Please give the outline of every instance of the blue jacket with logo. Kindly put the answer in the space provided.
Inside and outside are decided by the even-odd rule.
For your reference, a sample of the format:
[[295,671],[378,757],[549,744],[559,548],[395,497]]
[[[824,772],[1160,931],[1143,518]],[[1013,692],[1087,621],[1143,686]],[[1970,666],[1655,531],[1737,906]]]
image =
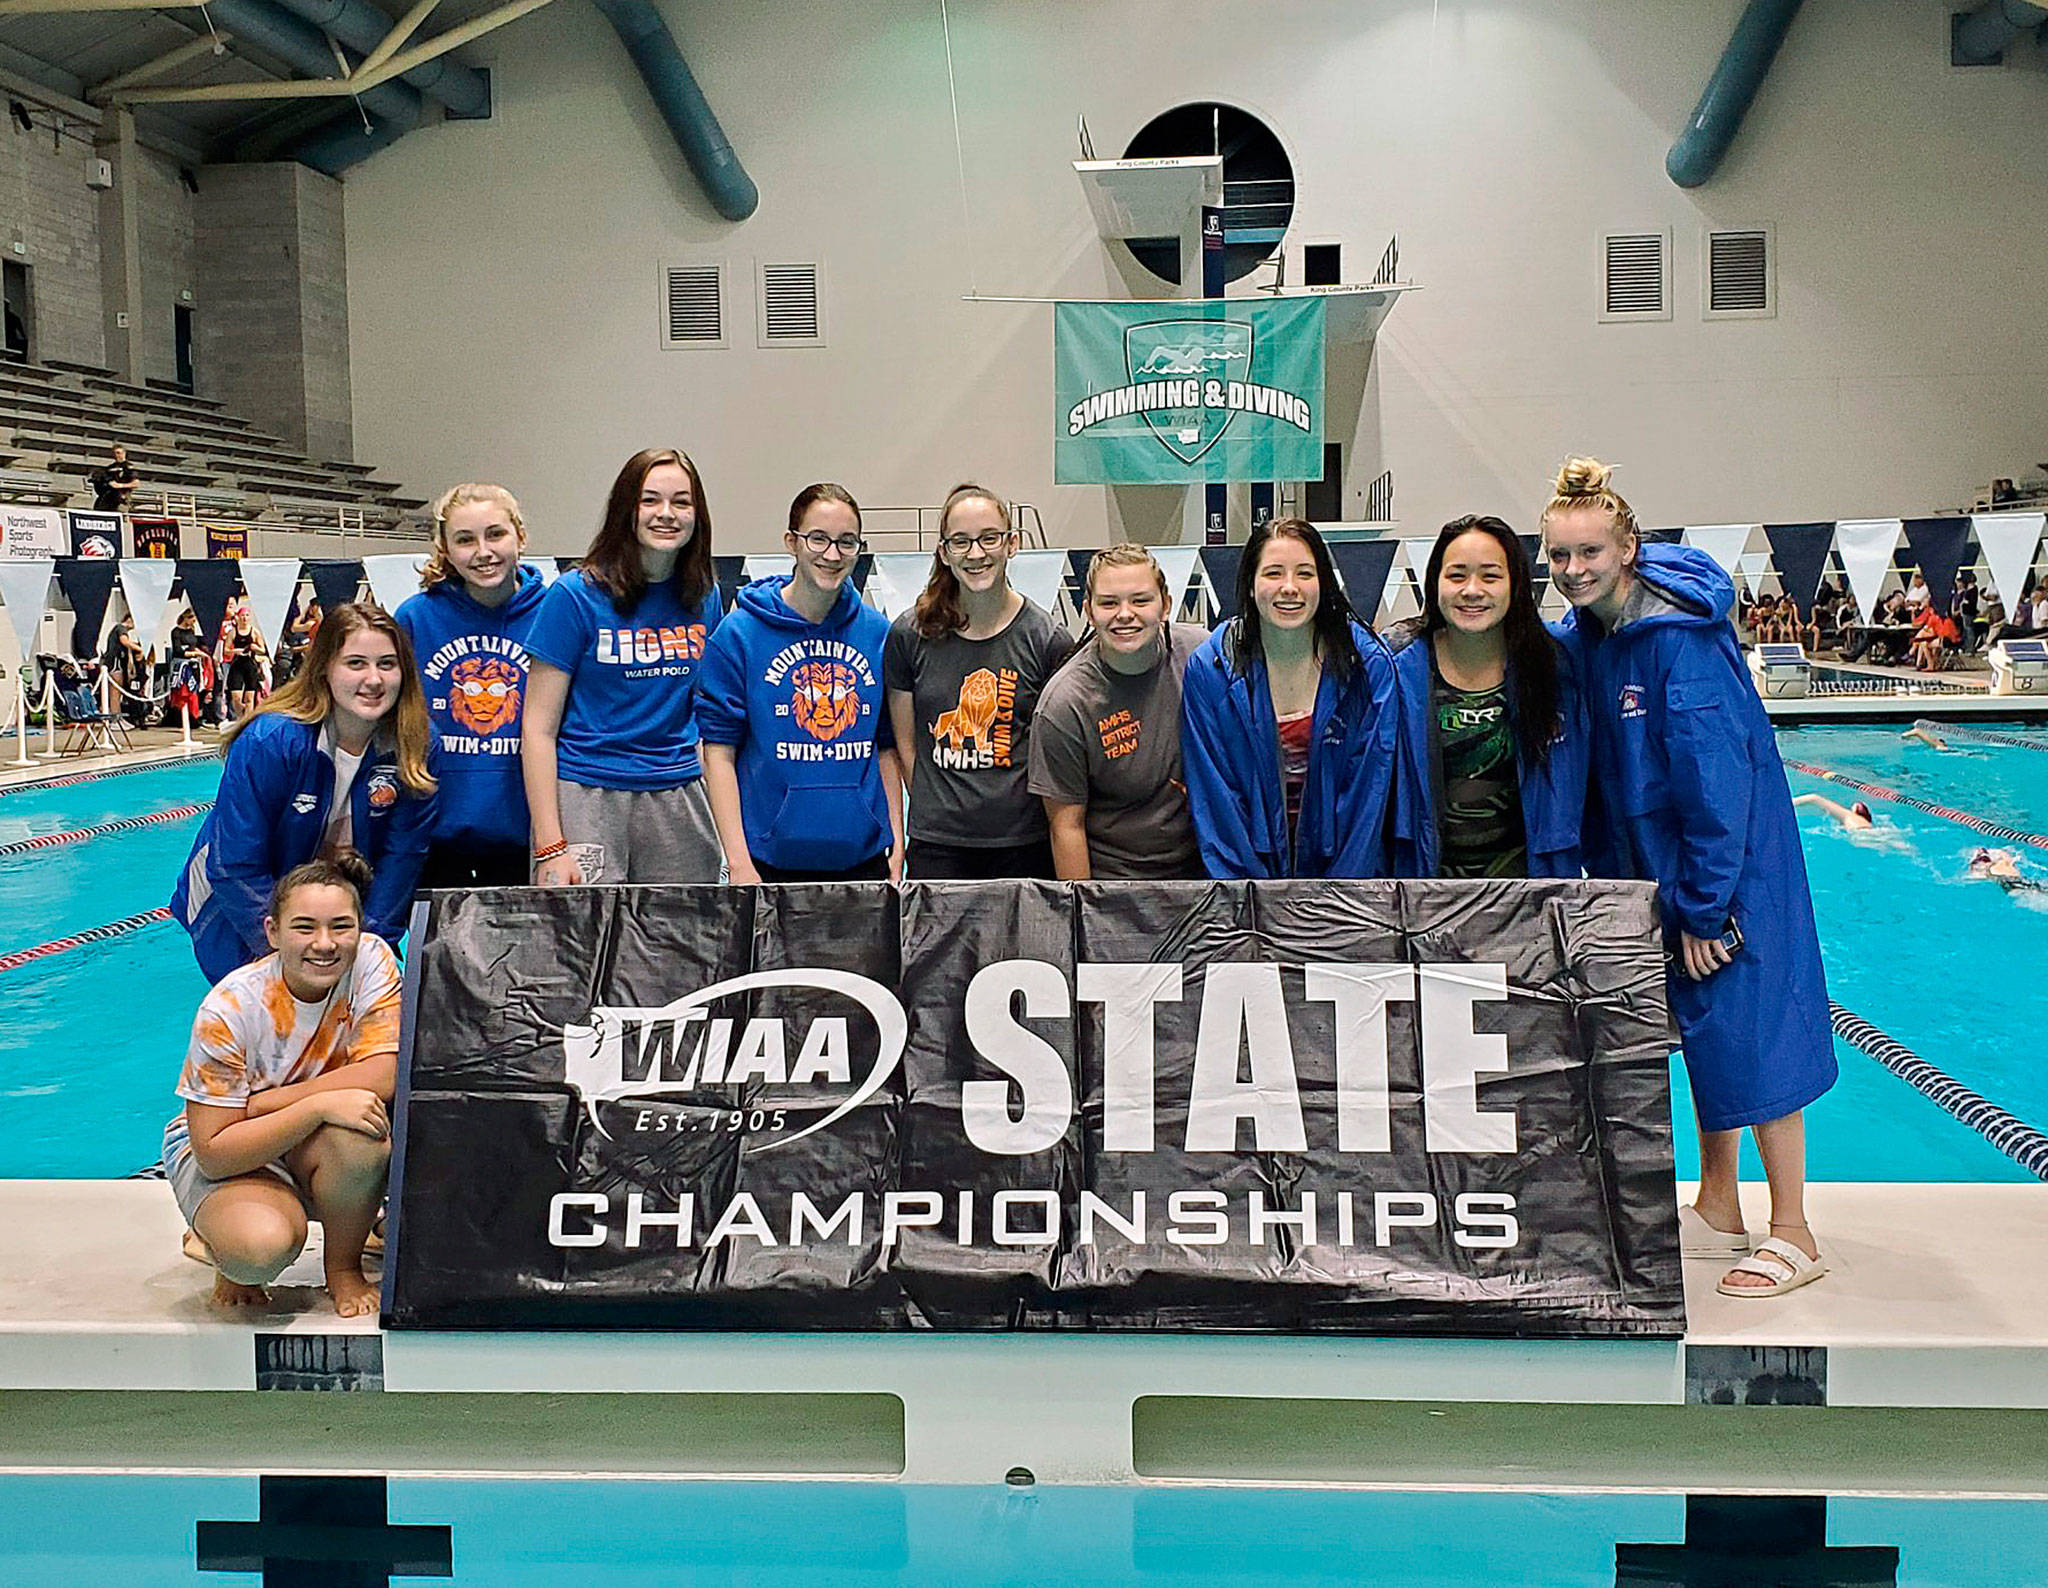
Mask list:
[[1672,948],[1676,931],[1715,939],[1733,922],[1744,938],[1731,963],[1695,984],[1675,961],[1667,980],[1702,1128],[1719,1131],[1776,1119],[1805,1107],[1829,1088],[1836,1072],[1821,956],[1794,808],[1772,729],[1727,617],[1735,597],[1731,579],[1706,554],[1691,548],[1647,543],[1639,548],[1636,574],[1661,600],[1610,634],[1590,612],[1574,611],[1563,629],[1580,662],[1593,731],[1595,807],[1589,814],[1585,849],[1592,874],[1654,880]]
[[[216,799],[176,883],[169,908],[191,935],[200,967],[211,983],[270,950],[262,928],[272,889],[284,873],[316,856],[326,829],[335,775],[324,728],[268,712],[247,723],[230,745]],[[413,795],[398,778],[395,752],[385,732],[379,731],[358,771],[350,790],[352,843],[375,870],[364,912],[363,929],[394,943],[402,936],[435,821],[436,795]],[[430,752],[430,768],[438,769],[438,753]]]
[[520,762],[521,728],[529,665],[526,641],[546,593],[538,571],[521,565],[514,593],[495,609],[478,603],[453,576],[406,600],[394,616],[411,641],[439,744],[437,817],[432,842],[458,848],[525,846],[529,839],[529,818]]
[[1216,878],[1368,878],[1388,875],[1384,824],[1395,772],[1397,712],[1393,662],[1379,637],[1355,622],[1349,631],[1360,662],[1348,683],[1325,667],[1314,706],[1311,758],[1296,831],[1290,846],[1276,718],[1263,660],[1240,673],[1234,664],[1238,627],[1236,619],[1219,627],[1190,660],[1182,684],[1182,759],[1190,809],[1205,868]]
[[[1525,760],[1518,734],[1515,743],[1527,857],[1528,877],[1578,877],[1582,874],[1581,841],[1591,741],[1572,652],[1558,646],[1559,728],[1541,765],[1532,769]],[[1430,722],[1432,683],[1431,650],[1428,635],[1420,635],[1394,654],[1394,667],[1399,691],[1401,751],[1390,842],[1392,874],[1403,877],[1435,878],[1440,864],[1442,787],[1440,745]],[[1508,693],[1510,717],[1515,710],[1512,686]]]
[[893,837],[877,756],[894,744],[884,700],[882,660],[889,622],[845,584],[822,622],[814,625],[790,607],[781,594],[791,575],[756,580],[740,589],[733,608],[711,636],[694,686],[698,730],[705,743],[733,746],[746,840],[754,859],[788,871],[847,870],[891,849]]

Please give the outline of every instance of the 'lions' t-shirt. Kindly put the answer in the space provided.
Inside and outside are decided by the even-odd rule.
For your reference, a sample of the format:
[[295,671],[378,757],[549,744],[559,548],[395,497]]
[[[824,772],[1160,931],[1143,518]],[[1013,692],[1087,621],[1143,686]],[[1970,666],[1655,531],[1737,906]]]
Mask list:
[[1065,804],[1084,805],[1091,875],[1098,879],[1190,879],[1204,876],[1183,781],[1180,735],[1182,679],[1190,657],[1209,637],[1199,625],[1173,624],[1167,630],[1161,661],[1142,675],[1124,675],[1106,666],[1092,637],[1046,689],[1039,704],[1031,752],[1029,792]]
[[956,633],[927,640],[918,633],[908,612],[891,624],[882,662],[886,688],[911,694],[917,735],[910,749],[915,759],[907,821],[910,838],[960,847],[1002,848],[1042,841],[1048,833],[1043,808],[1027,789],[1032,719],[1042,690],[1073,648],[1070,638],[1041,607],[1026,598],[1012,622],[990,638],[972,640]]
[[684,608],[671,581],[649,586],[631,612],[621,612],[607,593],[590,584],[579,569],[562,574],[550,587],[526,643],[529,655],[570,675],[567,699],[557,737],[557,775],[586,786],[623,790],[672,789],[699,778],[698,735],[692,710],[692,687],[707,638],[722,616],[715,586],[693,610]]

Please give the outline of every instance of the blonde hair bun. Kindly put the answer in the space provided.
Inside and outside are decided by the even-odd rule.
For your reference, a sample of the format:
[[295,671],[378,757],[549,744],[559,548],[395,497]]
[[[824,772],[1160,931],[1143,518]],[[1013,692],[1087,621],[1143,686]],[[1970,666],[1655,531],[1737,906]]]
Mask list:
[[1553,488],[1556,498],[1596,497],[1608,492],[1614,467],[1593,458],[1574,455],[1566,458],[1556,474]]

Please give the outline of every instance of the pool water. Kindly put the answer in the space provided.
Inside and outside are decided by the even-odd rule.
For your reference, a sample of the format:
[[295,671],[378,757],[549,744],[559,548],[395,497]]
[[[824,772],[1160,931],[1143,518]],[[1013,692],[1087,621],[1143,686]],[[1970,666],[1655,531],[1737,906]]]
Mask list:
[[[674,1584],[774,1588],[800,1584],[867,1585],[1215,1585],[1261,1588],[1615,1588],[1617,1546],[1685,1542],[1687,1502],[1678,1495],[1266,1490],[1179,1486],[1145,1489],[905,1487],[886,1483],[393,1480],[387,1489],[389,1523],[447,1529],[454,1582],[508,1588],[578,1582],[617,1588]],[[150,1588],[256,1585],[259,1574],[195,1570],[195,1523],[260,1519],[255,1477],[0,1476],[0,1556],[10,1588],[71,1588],[88,1583]],[[1825,1548],[1895,1548],[1902,1588],[2015,1588],[2036,1584],[2048,1549],[2048,1502],[1852,1499],[1826,1501]],[[1801,1582],[1892,1582],[1892,1577],[1799,1575]],[[1700,1574],[1698,1582],[1782,1580]]]
[[[2021,1118],[2048,1129],[2048,1070],[2031,1060],[2048,1013],[2048,891],[2009,895],[1991,882],[1965,880],[1968,855],[1987,838],[1933,815],[1871,799],[1879,823],[1873,834],[1848,835],[1819,813],[1801,811],[1801,826],[1833,999]],[[122,1176],[156,1160],[192,1013],[206,990],[182,930],[163,920],[118,937],[55,954],[0,974],[0,1177]],[[1842,1080],[1809,1114],[1810,1174],[1817,1180],[1975,1181],[2028,1178],[2016,1165],[1862,1054],[1838,1043]],[[203,817],[0,858],[0,956],[162,906]],[[1949,752],[1901,741],[1897,727],[1823,726],[1781,730],[1784,754],[2027,832],[2048,834],[2048,754],[1952,739]],[[211,799],[220,763],[204,760],[59,788],[0,793],[0,845]],[[1697,1172],[1689,1100],[1674,1062],[1674,1104],[1681,1176]],[[1848,802],[1854,793],[1793,771],[1791,787]],[[2048,851],[2016,847],[2021,870],[2048,881]]]

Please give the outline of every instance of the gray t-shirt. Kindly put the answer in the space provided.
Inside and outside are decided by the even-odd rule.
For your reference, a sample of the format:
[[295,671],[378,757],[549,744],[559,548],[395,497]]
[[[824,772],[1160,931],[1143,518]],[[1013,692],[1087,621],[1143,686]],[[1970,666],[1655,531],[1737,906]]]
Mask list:
[[1029,791],[1060,803],[1084,805],[1092,877],[1106,879],[1184,879],[1204,876],[1186,796],[1180,747],[1181,683],[1189,658],[1210,636],[1199,625],[1173,624],[1167,632],[1166,655],[1148,672],[1131,677],[1106,667],[1091,636],[1046,690],[1040,702],[1031,753]]
[[912,695],[915,735],[908,827],[912,839],[971,848],[1002,848],[1042,841],[1048,833],[1043,807],[1025,788],[1033,718],[1044,686],[1072,650],[1072,638],[1041,608],[1026,598],[1015,618],[999,633],[979,641],[951,633],[929,641],[918,633],[908,612],[892,623],[883,652],[885,687]]

